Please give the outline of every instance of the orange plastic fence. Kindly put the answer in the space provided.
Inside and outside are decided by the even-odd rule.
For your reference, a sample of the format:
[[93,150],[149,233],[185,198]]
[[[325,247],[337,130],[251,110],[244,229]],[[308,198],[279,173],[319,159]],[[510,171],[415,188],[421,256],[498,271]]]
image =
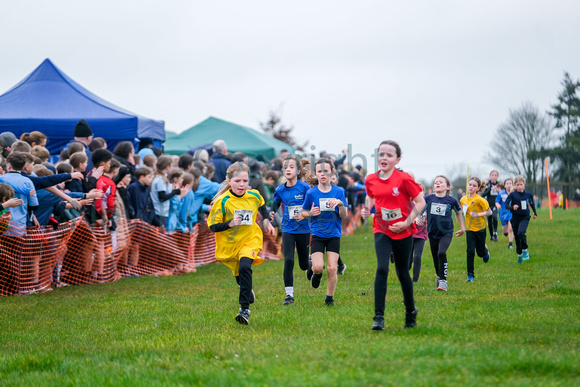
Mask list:
[[[9,231],[0,236],[0,295],[20,295],[46,292],[55,287],[83,284],[97,284],[115,281],[126,276],[163,275],[171,275],[191,272],[196,270],[196,266],[215,262],[215,240],[213,234],[203,222],[190,233],[185,233],[178,231],[166,233],[157,228],[139,220],[127,220],[123,218],[117,222],[117,231],[109,232],[101,227],[90,225],[81,217],[79,218],[59,225],[57,229],[53,227],[18,229],[15,224],[9,224]],[[264,235],[264,247],[261,255],[266,259],[281,259],[279,241],[268,235]]]
[[[0,236],[0,296],[21,295],[46,292],[55,287],[84,284],[100,284],[115,281],[127,276],[174,275],[195,271],[197,266],[215,262],[215,242],[214,235],[203,221],[190,233],[176,231],[167,233],[140,220],[128,220],[121,217],[117,222],[117,231],[110,232],[98,226],[88,224],[82,216],[74,220],[60,224],[56,229],[52,227],[20,229],[13,223],[6,225],[9,231]],[[259,254],[265,259],[278,260],[282,257],[280,236],[273,237],[264,233],[263,251]],[[350,213],[343,221],[343,234],[352,234],[360,223],[360,212],[357,208],[354,214]]]

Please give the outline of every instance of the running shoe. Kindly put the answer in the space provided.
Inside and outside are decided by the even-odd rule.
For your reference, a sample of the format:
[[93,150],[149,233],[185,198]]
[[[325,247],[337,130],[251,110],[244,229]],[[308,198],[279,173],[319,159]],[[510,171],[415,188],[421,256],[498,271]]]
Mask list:
[[334,301],[333,299],[331,300],[325,300],[325,305],[328,306],[334,306]]
[[288,296],[287,294],[283,303],[283,305],[289,305],[294,304],[294,297],[288,294]]
[[529,254],[527,250],[528,249],[524,250],[523,251],[523,260],[529,260]]
[[513,243],[511,242],[509,242],[508,248],[511,249],[515,248],[513,247]]
[[447,281],[443,280],[442,279],[439,283],[437,290],[442,291],[447,291],[448,289],[447,285]]
[[487,245],[485,246],[486,248],[486,253],[482,258],[484,263],[487,263],[489,261],[490,257],[489,251]]
[[518,255],[518,263],[523,263],[523,254],[519,254],[521,255]]
[[319,287],[321,282],[322,274],[313,274],[311,278],[311,283],[312,287],[316,289],[317,288]]
[[250,316],[250,310],[248,309],[244,309],[240,308],[238,315],[235,318],[236,321],[243,325],[248,325]]
[[373,318],[374,322],[371,329],[374,330],[384,330],[384,317],[380,316],[376,316]]
[[474,275],[472,274],[468,274],[468,278],[467,278],[466,282],[474,282]]
[[338,265],[337,270],[337,274],[339,275],[343,275],[345,271],[347,266],[344,264],[340,264],[342,265]]
[[411,328],[415,328],[416,326],[416,320],[418,312],[418,309],[415,307],[414,311],[409,313],[410,312],[406,312],[406,315],[404,328],[406,329]]
[[312,266],[312,262],[310,259],[309,262],[308,269],[306,271],[306,278],[309,280],[307,281],[311,281],[313,275]]

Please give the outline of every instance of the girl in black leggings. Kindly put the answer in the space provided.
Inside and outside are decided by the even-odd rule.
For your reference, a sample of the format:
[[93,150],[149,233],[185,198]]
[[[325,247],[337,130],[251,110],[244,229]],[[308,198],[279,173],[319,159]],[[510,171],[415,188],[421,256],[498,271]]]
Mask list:
[[[411,236],[417,231],[413,221],[422,211],[425,205],[422,189],[410,175],[395,168],[401,157],[401,151],[399,145],[393,141],[384,141],[379,145],[378,154],[379,171],[368,176],[366,180],[367,198],[366,208],[361,212],[364,219],[370,215],[369,211],[374,205],[376,213],[373,222],[373,228],[377,261],[377,268],[374,286],[375,290],[375,311],[374,322],[371,329],[376,330],[384,330],[384,316],[388,271],[391,251],[394,255],[396,272],[400,282],[403,293],[406,312],[405,328],[411,328],[416,326],[417,309],[414,303],[413,284],[409,271],[409,263],[413,241]],[[415,209],[411,209],[408,201],[414,201]]]

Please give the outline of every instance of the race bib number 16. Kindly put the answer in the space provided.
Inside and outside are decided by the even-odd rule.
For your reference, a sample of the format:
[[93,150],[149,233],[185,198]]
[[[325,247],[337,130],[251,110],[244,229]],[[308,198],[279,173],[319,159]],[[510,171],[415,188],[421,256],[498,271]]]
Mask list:
[[253,211],[251,210],[245,210],[237,209],[233,212],[235,217],[241,216],[241,225],[252,225],[253,223]]
[[385,221],[389,221],[397,219],[402,218],[402,214],[400,209],[399,208],[390,210],[392,209],[381,208],[382,219]]

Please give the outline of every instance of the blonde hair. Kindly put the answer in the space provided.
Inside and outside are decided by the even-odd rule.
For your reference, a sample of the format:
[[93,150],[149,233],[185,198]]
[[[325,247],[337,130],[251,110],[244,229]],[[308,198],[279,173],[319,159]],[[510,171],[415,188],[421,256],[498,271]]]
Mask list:
[[513,181],[514,182],[514,186],[517,182],[521,182],[520,181],[524,183],[525,185],[526,181],[525,178],[523,176],[519,175],[515,177]]
[[229,166],[226,172],[226,179],[221,185],[220,189],[216,195],[212,198],[212,205],[216,199],[231,188],[230,181],[231,179],[240,173],[245,172],[249,173],[249,167],[245,164],[241,162],[235,162]]

